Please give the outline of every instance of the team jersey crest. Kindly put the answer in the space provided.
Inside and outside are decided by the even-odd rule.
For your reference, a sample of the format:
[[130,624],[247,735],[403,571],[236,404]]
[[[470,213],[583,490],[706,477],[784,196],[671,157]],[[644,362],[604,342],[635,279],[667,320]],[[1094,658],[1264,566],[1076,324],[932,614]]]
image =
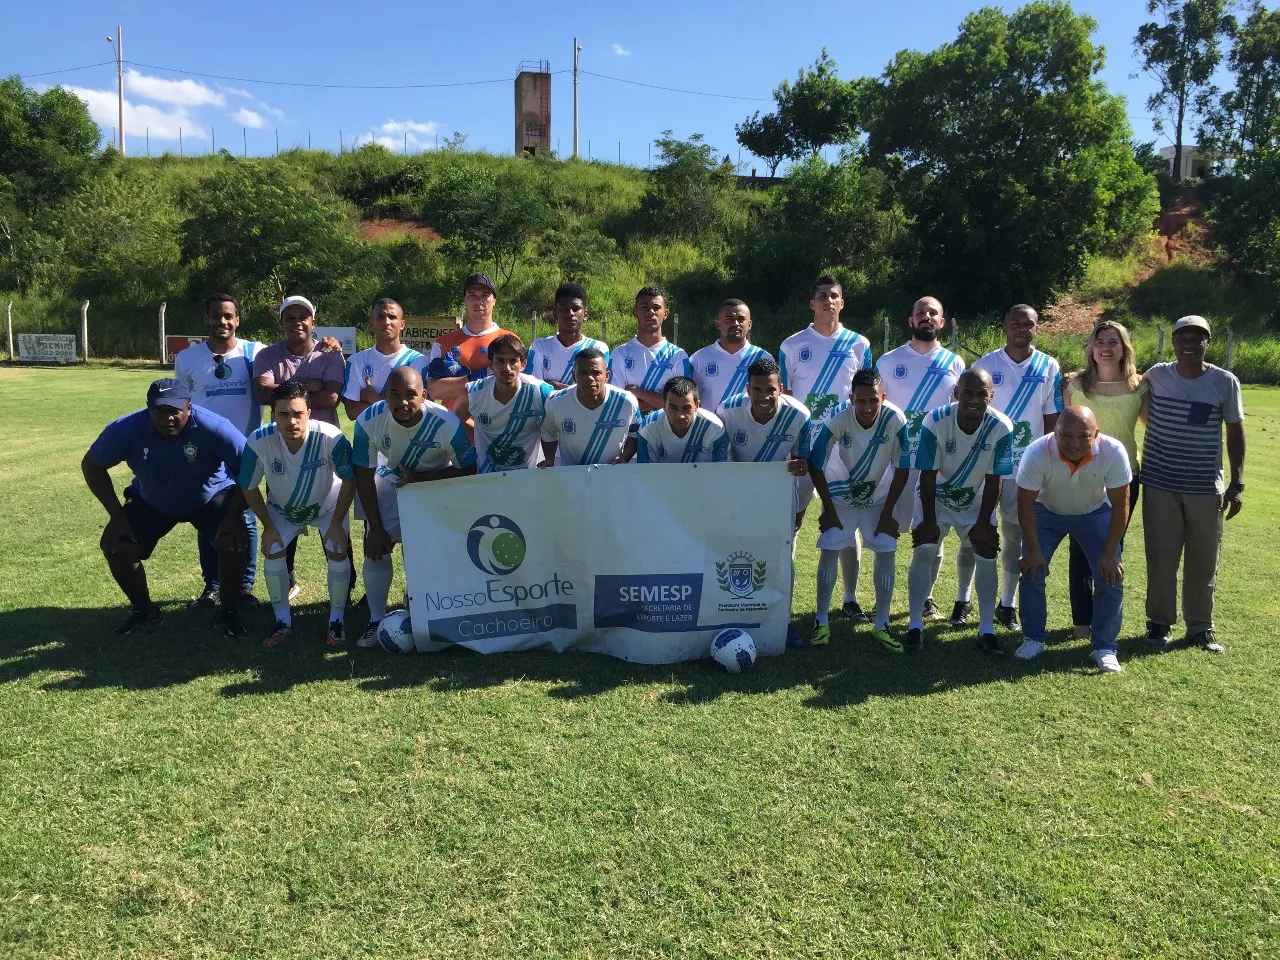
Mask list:
[[803,363],[808,363],[812,358],[812,352],[810,348],[804,346],[799,353],[798,360]]
[[567,434],[573,434],[576,429],[575,421],[571,418],[565,418],[561,423],[561,430]]
[[718,373],[719,367],[716,362],[709,362],[706,367],[707,375],[714,378]]

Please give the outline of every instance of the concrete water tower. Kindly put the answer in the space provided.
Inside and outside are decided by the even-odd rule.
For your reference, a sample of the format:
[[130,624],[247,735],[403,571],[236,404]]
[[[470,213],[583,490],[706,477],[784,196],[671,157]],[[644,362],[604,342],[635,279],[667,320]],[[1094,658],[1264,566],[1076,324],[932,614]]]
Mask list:
[[525,61],[520,64],[518,75],[515,80],[515,154],[551,155],[551,117],[550,113],[551,93],[551,77],[549,61]]

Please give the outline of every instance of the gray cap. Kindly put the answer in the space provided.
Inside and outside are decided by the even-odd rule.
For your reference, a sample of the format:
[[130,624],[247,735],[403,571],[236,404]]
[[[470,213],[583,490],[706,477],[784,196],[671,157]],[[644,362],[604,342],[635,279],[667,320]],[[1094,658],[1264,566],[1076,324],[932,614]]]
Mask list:
[[1183,328],[1193,328],[1202,329],[1205,333],[1211,337],[1211,328],[1209,322],[1203,317],[1196,315],[1188,315],[1176,321],[1172,329],[1173,334]]

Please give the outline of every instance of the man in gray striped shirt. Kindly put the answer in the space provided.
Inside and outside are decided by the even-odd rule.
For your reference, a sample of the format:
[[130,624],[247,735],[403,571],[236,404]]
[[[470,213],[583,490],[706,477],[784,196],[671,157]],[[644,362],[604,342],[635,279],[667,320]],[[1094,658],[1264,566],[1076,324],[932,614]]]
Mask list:
[[[1186,316],[1175,323],[1172,337],[1176,362],[1153,365],[1145,374],[1151,397],[1142,457],[1143,513],[1147,570],[1147,644],[1163,650],[1177,616],[1177,575],[1180,559],[1183,566],[1182,607],[1189,642],[1213,653],[1224,652],[1213,630],[1213,604],[1224,519],[1233,518],[1242,508],[1245,443],[1240,382],[1229,372],[1204,361],[1211,334],[1209,322],[1200,316]],[[1224,486],[1223,465],[1223,423],[1231,480]]]

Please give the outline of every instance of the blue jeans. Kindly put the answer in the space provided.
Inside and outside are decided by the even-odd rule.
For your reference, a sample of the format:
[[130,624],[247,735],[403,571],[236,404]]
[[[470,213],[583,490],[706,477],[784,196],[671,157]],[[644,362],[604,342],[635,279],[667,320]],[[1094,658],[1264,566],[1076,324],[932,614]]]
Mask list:
[[[197,537],[200,567],[206,588],[219,589],[218,574],[218,558],[211,537],[199,532]],[[242,590],[251,591],[255,583],[258,546],[258,529],[255,515],[251,509],[246,509],[244,516],[249,540],[247,563],[242,584]]]
[[[1070,536],[1080,545],[1088,561],[1093,583],[1092,641],[1094,649],[1115,651],[1123,617],[1123,584],[1108,585],[1098,572],[1097,562],[1105,546],[1111,519],[1111,504],[1105,504],[1088,514],[1071,516],[1055,514],[1038,502],[1033,507],[1040,548],[1047,568],[1057,548],[1065,537]],[[1023,633],[1026,640],[1045,642],[1047,615],[1045,583],[1047,575],[1046,569],[1037,569],[1033,574],[1021,576],[1019,593]]]

